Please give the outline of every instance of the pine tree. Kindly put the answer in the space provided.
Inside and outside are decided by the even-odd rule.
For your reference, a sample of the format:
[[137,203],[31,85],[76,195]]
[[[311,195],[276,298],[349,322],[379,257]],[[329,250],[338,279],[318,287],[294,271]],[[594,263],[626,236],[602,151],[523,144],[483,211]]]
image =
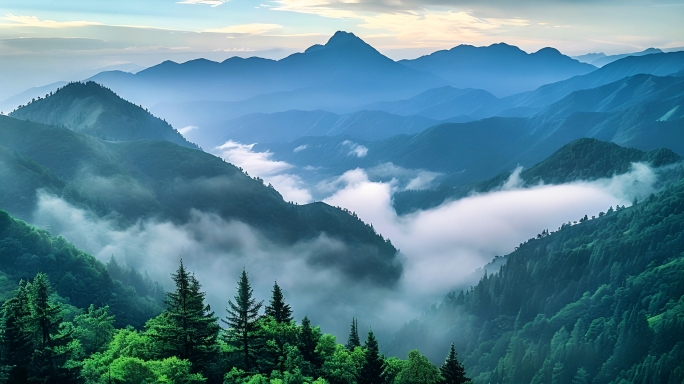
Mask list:
[[226,341],[235,346],[241,355],[242,365],[240,368],[250,373],[256,366],[256,353],[261,341],[257,323],[260,317],[259,312],[264,302],[257,302],[253,297],[253,291],[250,285],[246,271],[243,270],[238,286],[238,294],[234,297],[235,302],[229,300],[228,316],[222,320],[229,328],[226,333]]
[[358,382],[360,384],[377,384],[383,382],[382,376],[384,369],[384,357],[380,355],[378,343],[371,329],[364,346],[365,350],[365,361],[361,370]]
[[[316,347],[320,338],[320,334],[311,325],[309,318],[306,315],[302,321],[301,332],[299,339],[298,347],[304,360],[310,363],[313,367],[312,371],[321,367],[322,363],[319,355],[316,351]],[[314,372],[305,372],[309,374]]]
[[360,339],[358,333],[358,328],[357,319],[353,318],[352,321],[351,328],[346,347],[351,351],[352,350],[356,347],[360,347],[361,345]]
[[201,285],[195,277],[186,270],[181,260],[179,268],[172,277],[176,287],[174,291],[167,294],[166,302],[167,310],[160,316],[163,321],[153,322],[151,335],[155,336],[160,343],[160,357],[164,358],[173,356],[189,360],[192,364],[193,371],[197,372],[206,366],[209,360],[215,355],[217,348],[216,342],[219,331],[217,319],[209,305],[204,303],[206,293],[200,291]]
[[292,312],[290,306],[284,302],[284,297],[282,291],[276,281],[272,291],[272,297],[268,306],[265,307],[265,312],[267,316],[271,316],[279,323],[288,323],[293,320],[292,316]]
[[466,377],[465,370],[463,366],[457,359],[457,355],[453,343],[451,345],[450,351],[444,363],[440,368],[441,374],[443,376],[445,384],[460,384],[468,382],[470,379]]
[[30,325],[27,325],[27,329],[33,332],[33,351],[30,364],[30,382],[71,382],[77,379],[78,373],[75,367],[68,366],[67,362],[75,352],[70,345],[72,339],[73,327],[60,328],[62,307],[50,299],[51,287],[47,275],[39,272],[31,283],[26,284],[30,313]]
[[14,297],[6,301],[2,306],[2,328],[0,333],[2,346],[2,365],[9,368],[7,383],[22,383],[27,382],[29,373],[28,369],[33,349],[31,327],[31,314],[28,301],[28,294],[25,282],[21,281],[18,289]]

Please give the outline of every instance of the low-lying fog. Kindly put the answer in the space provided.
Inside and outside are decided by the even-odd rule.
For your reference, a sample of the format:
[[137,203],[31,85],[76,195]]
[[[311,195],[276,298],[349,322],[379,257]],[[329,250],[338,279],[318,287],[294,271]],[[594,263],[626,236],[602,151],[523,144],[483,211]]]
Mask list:
[[146,221],[122,230],[107,220],[95,217],[53,196],[41,192],[33,223],[50,226],[53,233],[61,235],[105,262],[112,256],[150,274],[167,288],[171,288],[170,273],[174,271],[181,256],[203,285],[213,309],[224,317],[227,300],[233,298],[239,273],[246,267],[257,297],[267,302],[275,279],[280,284],[298,320],[306,314],[326,332],[334,333],[345,342],[352,317],[358,317],[363,332],[369,325],[383,337],[387,337],[400,326],[418,315],[452,289],[473,283],[473,272],[488,263],[494,256],[508,254],[520,243],[547,229],[554,231],[562,224],[605,211],[611,206],[629,205],[635,197],[641,199],[653,192],[657,176],[647,165],[635,164],[631,172],[608,179],[559,185],[541,185],[524,189],[517,187],[517,171],[500,190],[445,203],[437,208],[398,217],[391,206],[392,193],[408,188],[426,188],[437,175],[426,171],[405,169],[388,164],[370,169],[355,169],[336,177],[309,186],[299,175],[300,170],[289,164],[271,160],[270,154],[253,152],[251,146],[230,142],[216,149],[216,154],[241,167],[252,176],[259,176],[279,190],[286,200],[305,203],[315,199],[349,209],[387,238],[401,251],[404,273],[398,285],[392,289],[351,282],[337,270],[310,265],[306,257],[325,248],[342,246],[339,242],[324,235],[314,240],[285,247],[275,245],[261,235],[258,230],[240,222],[224,220],[213,214],[195,211],[190,221],[181,225],[168,222]]

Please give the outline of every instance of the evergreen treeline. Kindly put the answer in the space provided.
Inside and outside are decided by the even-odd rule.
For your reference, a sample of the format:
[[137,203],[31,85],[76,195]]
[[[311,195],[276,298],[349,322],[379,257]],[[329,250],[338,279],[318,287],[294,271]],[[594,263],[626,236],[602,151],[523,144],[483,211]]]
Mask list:
[[567,223],[557,232],[547,232],[526,242],[507,257],[508,261],[497,273],[484,276],[477,286],[465,292],[449,294],[443,305],[408,325],[398,334],[388,350],[395,353],[418,346],[434,361],[445,344],[440,339],[455,340],[470,374],[477,383],[680,383],[684,381],[684,213],[684,182],[680,182],[628,208],[618,207],[591,219],[586,216],[576,224]]
[[322,333],[306,316],[297,324],[278,284],[274,285],[272,298],[262,314],[263,303],[254,297],[247,273],[243,271],[238,283],[236,296],[229,301],[223,321],[227,327],[223,330],[219,325],[219,317],[205,301],[205,294],[195,276],[181,262],[177,270],[172,276],[176,289],[166,294],[166,310],[146,323],[143,329],[137,330],[131,327],[116,329],[108,307],[90,306],[87,312],[65,322],[66,307],[54,296],[47,274],[39,273],[30,281],[21,281],[13,295],[3,305],[0,326],[0,377],[4,383],[153,383],[294,384],[314,383],[365,384],[459,384],[469,382],[463,366],[457,359],[453,344],[442,367],[436,367],[417,351],[410,351],[407,361],[394,358],[386,359],[380,352],[378,341],[371,330],[362,346],[358,335],[357,320],[353,320],[348,345],[337,344],[335,336]]

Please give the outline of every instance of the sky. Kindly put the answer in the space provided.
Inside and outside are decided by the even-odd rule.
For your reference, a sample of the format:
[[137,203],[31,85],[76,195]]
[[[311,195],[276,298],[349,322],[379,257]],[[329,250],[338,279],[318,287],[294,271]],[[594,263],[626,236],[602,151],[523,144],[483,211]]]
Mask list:
[[81,80],[106,69],[136,70],[168,60],[180,62],[202,57],[218,61],[234,56],[257,56],[278,59],[318,43],[324,43],[337,29],[353,32],[393,59],[412,58],[461,44],[484,45],[502,42],[516,45],[529,52],[551,45],[569,56],[601,51],[610,54],[639,51],[649,47],[671,48],[684,46],[684,1],[652,0],[519,0],[147,0],[88,1],[84,0],[2,0],[0,7],[0,100],[34,86],[41,86],[57,81]]

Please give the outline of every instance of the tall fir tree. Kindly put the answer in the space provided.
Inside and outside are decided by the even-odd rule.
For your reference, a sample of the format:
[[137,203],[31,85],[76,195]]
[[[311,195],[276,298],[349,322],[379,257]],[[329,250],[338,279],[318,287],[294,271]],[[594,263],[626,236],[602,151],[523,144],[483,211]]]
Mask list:
[[220,328],[216,317],[208,304],[204,303],[206,294],[201,291],[201,285],[197,279],[186,270],[181,259],[178,270],[172,276],[175,286],[175,291],[167,293],[166,304],[168,309],[161,315],[159,321],[151,322],[150,333],[159,341],[160,351],[160,357],[165,358],[175,356],[179,358],[189,360],[192,364],[192,371],[198,372],[206,367],[217,352],[217,339]]
[[361,347],[361,344],[358,332],[358,328],[357,319],[353,318],[352,321],[350,333],[348,339],[346,346],[350,351],[357,347]]
[[379,351],[379,345],[371,329],[368,334],[368,337],[364,345],[365,351],[365,360],[358,379],[358,384],[377,384],[383,382],[384,358]]
[[225,334],[226,341],[236,347],[238,352],[241,356],[241,364],[240,368],[247,372],[251,372],[256,368],[257,354],[257,350],[261,344],[261,337],[257,323],[260,318],[259,312],[264,302],[258,302],[253,297],[253,291],[250,285],[247,273],[244,269],[237,287],[238,291],[237,295],[234,297],[235,301],[230,300],[227,310],[228,314],[222,321],[229,327]]
[[78,373],[75,366],[68,364],[69,360],[77,351],[73,349],[74,346],[70,344],[72,340],[73,326],[60,327],[62,320],[62,306],[50,298],[52,291],[47,275],[39,272],[31,283],[27,283],[28,302],[31,314],[30,321],[26,329],[33,332],[33,351],[31,359],[29,382],[40,383],[51,383],[72,382],[78,379]]
[[465,369],[463,365],[458,361],[456,353],[453,342],[451,345],[450,351],[444,363],[440,368],[441,374],[444,379],[444,384],[461,384],[466,383],[470,381],[470,379],[466,377]]
[[272,291],[272,297],[268,306],[265,307],[265,312],[267,316],[271,316],[279,323],[288,323],[293,320],[291,307],[285,303],[284,298],[282,291],[276,281]]
[[31,331],[31,314],[28,299],[28,294],[25,282],[21,281],[15,296],[6,301],[2,306],[2,320],[0,333],[2,344],[2,366],[4,366],[7,373],[7,383],[23,383],[28,382],[29,374],[29,366],[33,349],[33,334]]
[[322,361],[319,355],[316,351],[316,347],[320,338],[320,334],[317,329],[313,328],[309,319],[306,315],[302,321],[301,331],[300,335],[298,348],[304,360],[311,364],[312,368],[308,374],[315,373],[315,370],[320,368],[322,364]]

